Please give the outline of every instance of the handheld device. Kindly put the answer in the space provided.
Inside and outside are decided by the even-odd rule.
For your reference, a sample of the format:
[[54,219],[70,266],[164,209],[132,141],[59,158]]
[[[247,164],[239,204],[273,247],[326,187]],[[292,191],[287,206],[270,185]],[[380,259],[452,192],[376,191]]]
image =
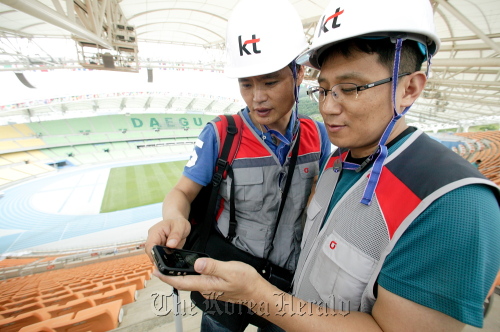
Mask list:
[[181,249],[174,249],[163,246],[155,245],[152,250],[152,255],[158,269],[162,274],[171,276],[186,275],[190,275],[199,274],[194,269],[194,264],[197,259],[203,257],[210,257],[204,253]]

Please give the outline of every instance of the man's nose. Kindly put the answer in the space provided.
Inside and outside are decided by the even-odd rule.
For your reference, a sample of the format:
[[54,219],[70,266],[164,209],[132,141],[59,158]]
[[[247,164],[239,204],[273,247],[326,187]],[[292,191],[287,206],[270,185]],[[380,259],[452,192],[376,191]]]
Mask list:
[[268,97],[266,89],[263,89],[257,86],[253,88],[253,100],[256,102],[261,102],[266,101]]
[[341,103],[340,103],[332,97],[331,93],[330,93],[325,96],[325,100],[319,104],[319,108],[320,112],[327,114],[339,114],[341,111],[342,107]]

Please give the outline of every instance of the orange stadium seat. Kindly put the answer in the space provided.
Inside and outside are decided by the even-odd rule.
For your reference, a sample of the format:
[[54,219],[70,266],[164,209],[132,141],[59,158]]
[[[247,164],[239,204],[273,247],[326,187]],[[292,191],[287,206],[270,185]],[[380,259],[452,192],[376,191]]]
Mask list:
[[58,297],[62,297],[61,296],[73,294],[74,293],[70,290],[68,290],[64,289],[66,290],[61,290],[53,293],[49,293],[38,297],[42,303],[47,300]]
[[68,294],[53,298],[45,300],[46,301],[41,301],[44,306],[49,306],[57,304],[60,305],[64,305],[68,303],[69,301],[76,300],[83,297],[80,293],[75,293],[77,294]]
[[93,289],[99,286],[98,284],[94,283],[90,283],[88,284],[80,285],[76,284],[67,286],[70,287],[73,292],[75,293]]
[[5,332],[17,332],[22,328],[26,326],[30,325],[50,319],[51,317],[47,312],[42,309],[39,310],[22,314],[15,317],[11,317],[4,319],[0,320],[0,331]]
[[44,310],[53,318],[65,315],[71,313],[75,313],[81,310],[96,306],[96,303],[92,300],[88,298],[83,298],[67,302],[65,305],[56,305],[45,308]]
[[55,293],[67,290],[65,286],[63,286],[51,284],[52,285],[46,285],[42,286],[40,290],[40,294],[43,295]]
[[138,276],[140,277],[135,277],[131,279],[127,279],[126,281],[122,281],[114,284],[116,288],[126,287],[127,286],[132,285],[136,285],[138,291],[144,288],[146,284],[146,278],[143,276]]
[[[77,332],[82,331],[94,331],[92,332],[108,331],[116,328],[121,321],[123,316],[122,301],[118,300],[112,302],[106,303],[98,306],[83,310],[77,313],[70,326],[75,328],[68,329],[67,331]],[[57,325],[53,327],[57,332]]]
[[95,279],[91,280],[93,281],[86,280],[88,281],[73,281],[69,283],[66,284],[66,286],[70,287],[72,290],[74,287],[75,286],[92,286],[95,281]]
[[25,289],[16,293],[16,294],[11,297],[12,300],[15,301],[20,301],[26,299],[32,298],[38,296],[42,295],[41,294],[38,289],[34,288],[35,289]]
[[4,305],[5,309],[12,309],[17,307],[21,307],[29,304],[34,302],[34,298],[36,298],[36,296],[34,297],[26,298],[17,301],[15,300],[12,302],[8,303]]
[[29,332],[52,331],[58,331],[53,328],[52,329],[52,325],[58,324],[63,324],[68,322],[72,320],[75,315],[74,313],[70,313],[65,315],[35,323],[24,327],[19,330],[21,332]]
[[127,276],[129,279],[135,277],[144,276],[146,280],[150,280],[151,279],[152,271],[152,267],[151,270],[149,269],[141,271],[136,272],[137,270],[134,271],[134,273],[130,274]]
[[98,305],[105,303],[114,301],[118,299],[122,300],[124,305],[134,302],[137,296],[136,285],[132,285],[130,286],[121,288],[114,290],[109,291],[103,294],[95,295],[88,298],[92,300]]
[[466,159],[471,162],[480,159],[482,162],[478,169],[485,176],[498,185],[500,185],[500,131],[485,131],[483,132],[479,132],[457,133],[456,135],[479,141],[481,141],[481,145],[485,147],[481,150],[470,154]]
[[[137,296],[138,289],[143,289],[146,281],[151,278],[152,264],[146,254],[133,256],[66,269],[47,271],[47,272],[8,279],[0,282],[0,319],[9,319],[13,321],[27,322],[31,320],[36,320],[37,315],[44,315],[49,314],[52,319],[67,315],[66,319],[73,319],[77,312],[88,309],[93,306],[97,306],[120,300],[123,305],[134,302]],[[39,326],[39,332],[44,328],[49,331],[49,326]],[[70,318],[67,314],[73,314]]]
[[122,277],[112,278],[101,280],[102,284],[104,285],[116,283],[118,282],[127,280],[128,279],[124,276],[120,276]]
[[115,288],[113,284],[109,284],[111,285],[105,285],[101,286],[88,290],[79,293],[84,297],[88,297],[93,295],[102,294],[108,291],[116,289]]
[[44,305],[38,302],[34,302],[23,306],[9,309],[0,312],[1,319],[2,318],[14,317],[22,314],[25,313],[39,309],[44,307]]
[[[3,308],[6,304],[11,303],[13,302],[11,298],[7,297],[3,297],[3,295],[1,299],[0,297],[0,308]],[[2,309],[0,309],[1,311]]]
[[74,314],[73,313],[61,316],[27,326],[22,328],[19,332],[36,332],[41,331],[41,328],[50,329],[57,332],[84,332],[88,331],[97,332],[105,332],[116,328],[121,321],[123,313],[122,304],[122,300],[117,300],[112,302],[89,308],[80,311]]

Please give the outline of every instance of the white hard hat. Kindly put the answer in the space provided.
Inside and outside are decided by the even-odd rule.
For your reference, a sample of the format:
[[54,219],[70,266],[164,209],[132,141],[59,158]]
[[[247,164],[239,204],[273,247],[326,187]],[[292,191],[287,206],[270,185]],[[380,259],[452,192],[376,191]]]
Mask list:
[[309,49],[298,57],[297,62],[318,69],[322,66],[318,61],[322,52],[333,44],[349,39],[359,37],[396,37],[402,34],[409,40],[414,40],[427,46],[428,52],[432,57],[437,51],[441,42],[435,32],[433,17],[433,11],[429,0],[413,0],[409,1],[393,0],[362,0],[357,1],[347,0],[332,0],[321,17],[316,28],[313,42]]
[[228,77],[235,78],[251,77],[270,73],[280,70],[293,61],[308,46],[300,18],[295,9],[288,0],[241,0],[236,6],[232,12],[227,25],[226,48],[227,55],[226,60],[225,73]]

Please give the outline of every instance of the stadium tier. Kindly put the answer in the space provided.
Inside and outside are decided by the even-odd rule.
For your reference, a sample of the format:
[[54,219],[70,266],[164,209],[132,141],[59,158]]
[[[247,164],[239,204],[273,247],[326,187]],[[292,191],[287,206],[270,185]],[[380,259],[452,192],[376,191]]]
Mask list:
[[485,131],[483,132],[458,133],[457,135],[471,140],[475,142],[476,147],[465,156],[468,161],[473,162],[477,160],[482,160],[478,168],[481,173],[500,186],[500,131]]
[[198,114],[135,114],[130,116],[124,115],[111,115],[59,120],[0,126],[0,153],[6,153],[26,151],[36,148],[49,148],[62,146],[121,141],[159,139],[166,138],[197,137],[201,130],[214,116]]
[[[66,268],[54,269],[54,263],[59,260],[64,261],[64,257],[47,262],[46,272],[8,279],[0,282],[0,330],[5,332],[16,331],[52,331],[56,330],[87,331],[107,331],[117,328],[123,317],[123,306],[134,302],[137,298],[138,291],[144,288],[147,281],[151,279],[152,265],[148,258],[141,249],[131,252],[132,256],[122,258],[104,259],[100,262],[98,257],[93,263],[71,268],[71,256],[66,259]],[[21,264],[31,264],[24,259],[20,259]],[[3,262],[3,266],[9,265]]]
[[[195,141],[205,124],[212,119],[213,115],[187,114],[135,114],[130,116],[124,115],[111,115],[29,123],[0,126],[0,186],[28,179],[33,176],[53,171],[61,167],[82,165],[124,160],[156,157],[160,155],[187,154],[191,152]],[[26,167],[20,164],[32,164]]]

